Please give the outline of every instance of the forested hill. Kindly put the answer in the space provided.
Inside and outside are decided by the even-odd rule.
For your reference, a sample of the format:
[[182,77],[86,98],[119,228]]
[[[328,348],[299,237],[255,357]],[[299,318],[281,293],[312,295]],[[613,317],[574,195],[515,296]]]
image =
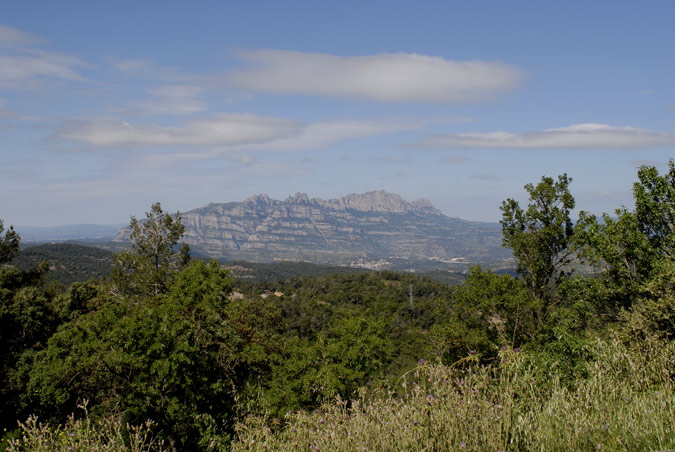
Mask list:
[[11,263],[22,270],[27,270],[46,261],[49,265],[48,276],[67,287],[74,282],[82,282],[92,278],[97,279],[109,276],[112,266],[112,252],[104,249],[72,243],[55,243],[38,245],[24,248]]
[[[113,253],[106,249],[74,243],[56,243],[35,245],[23,248],[11,264],[25,271],[47,261],[49,267],[48,277],[68,287],[74,282],[83,282],[92,279],[109,277],[112,266]],[[373,271],[369,269],[315,264],[306,262],[289,262],[259,263],[240,261],[227,261],[222,263],[223,267],[230,271],[234,278],[249,283],[272,282],[306,276],[324,276],[336,274],[361,274]],[[419,276],[428,276],[438,281],[448,284],[461,283],[464,279],[462,268],[457,270],[430,270],[419,272]]]

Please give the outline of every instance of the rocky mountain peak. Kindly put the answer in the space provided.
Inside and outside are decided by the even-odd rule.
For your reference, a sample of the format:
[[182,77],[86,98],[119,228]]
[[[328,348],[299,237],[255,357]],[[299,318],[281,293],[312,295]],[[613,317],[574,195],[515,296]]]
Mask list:
[[286,199],[285,203],[309,203],[310,201],[308,195],[304,193],[299,192],[294,195],[295,196],[290,196]]
[[271,206],[283,206],[311,204],[318,207],[336,210],[353,210],[377,213],[420,213],[440,215],[440,211],[433,207],[430,201],[426,199],[420,199],[410,202],[403,199],[400,195],[380,190],[359,194],[350,194],[337,199],[324,200],[319,198],[310,199],[306,193],[299,192],[290,196],[283,201],[273,200],[265,194],[256,195],[246,199],[240,205],[254,205],[259,208],[263,208]]
[[421,212],[433,214],[440,214],[440,212],[432,206],[429,200],[422,199],[411,202],[405,201],[400,195],[387,192],[383,190],[379,190],[360,194],[351,194],[343,197],[336,202],[343,208],[371,212],[394,213],[402,213]]
[[269,198],[267,194],[259,194],[250,197],[244,200],[243,204],[268,205],[272,204],[272,200]]
[[[472,259],[479,263],[486,255],[503,256],[499,224],[484,224],[449,218],[433,207],[429,200],[406,201],[400,195],[379,190],[360,194],[352,194],[336,199],[309,198],[306,193],[296,193],[283,201],[272,199],[267,194],[258,194],[243,201],[209,205],[183,213],[184,241],[204,255],[221,259],[265,261],[280,260],[302,260],[311,262],[343,264],[366,258],[379,259],[384,258],[433,260]],[[121,230],[116,240],[129,240],[129,227]]]

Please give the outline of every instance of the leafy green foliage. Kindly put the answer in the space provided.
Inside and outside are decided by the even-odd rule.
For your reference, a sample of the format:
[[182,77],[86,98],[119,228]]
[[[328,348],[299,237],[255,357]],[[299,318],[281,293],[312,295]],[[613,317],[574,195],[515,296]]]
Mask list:
[[675,163],[671,160],[667,174],[660,175],[654,167],[642,166],[638,172],[638,181],[634,185],[635,210],[631,212],[624,208],[616,210],[616,220],[604,213],[602,222],[598,222],[595,217],[587,214],[582,216],[578,230],[584,244],[580,253],[602,271],[604,281],[613,293],[606,301],[615,318],[622,309],[635,310],[631,323],[633,329],[643,324],[646,334],[653,334],[654,323],[636,313],[641,312],[649,317],[656,315],[660,305],[667,309],[669,297],[664,276],[670,273],[669,269],[675,257],[675,227],[673,223],[675,216]]
[[126,419],[135,423],[152,418],[170,442],[184,448],[201,446],[208,436],[206,430],[225,439],[236,409],[237,390],[258,371],[251,359],[244,355],[250,348],[251,337],[242,337],[227,314],[228,294],[231,282],[226,272],[220,269],[215,261],[208,264],[198,260],[193,262],[177,275],[165,295],[147,303],[130,303],[125,300],[108,299],[99,310],[81,316],[58,331],[50,340],[47,348],[36,354],[30,377],[29,391],[37,396],[44,413],[57,413],[56,419],[73,409],[78,400],[86,397],[91,401],[94,412],[104,413],[114,408],[126,412]]
[[[564,275],[563,268],[571,262],[571,257],[574,251],[573,240],[574,230],[570,214],[576,203],[568,188],[572,179],[563,173],[557,181],[545,176],[538,185],[526,184],[525,189],[529,195],[529,204],[526,210],[522,209],[517,201],[510,198],[501,203],[502,219],[503,245],[512,249],[518,265],[517,271],[523,278],[533,297],[542,299],[547,296],[550,284],[559,280]],[[540,317],[546,313],[540,312]]]
[[600,222],[594,217],[582,212],[577,230],[579,242],[583,244],[580,250],[580,255],[591,262],[596,268],[600,268],[604,279],[614,292],[609,307],[617,313],[619,308],[628,307],[634,301],[641,282],[648,278],[656,256],[646,236],[641,232],[639,223],[635,214],[623,208],[616,210],[616,219],[604,213]]
[[463,285],[457,286],[453,294],[454,303],[446,313],[442,314],[444,321],[437,322],[431,329],[436,354],[441,357],[444,363],[451,364],[471,354],[486,360],[494,359],[503,347],[521,347],[530,340],[535,333],[534,311],[542,300],[533,299],[525,287],[516,279],[509,275],[498,275],[489,271],[484,271],[478,266],[473,266]]
[[643,285],[641,298],[628,310],[623,312],[624,323],[622,327],[625,334],[632,340],[640,340],[646,337],[655,336],[675,341],[675,260],[663,260],[654,271],[653,277]]
[[45,244],[32,246],[22,249],[18,255],[11,263],[22,270],[28,270],[44,261],[48,261],[50,268],[48,277],[68,287],[75,282],[84,282],[93,278],[97,279],[106,278],[110,275],[112,264],[112,252],[94,247],[71,243],[57,243],[55,244]]
[[59,304],[60,298],[58,292],[52,287],[45,287],[46,264],[24,271],[14,268],[0,267],[0,423],[4,426],[14,426],[18,413],[23,417],[28,416],[19,400],[24,390],[20,379],[19,363],[23,354],[37,350],[44,346],[50,336],[54,333],[61,322]]
[[2,233],[4,230],[4,222],[0,219],[0,265],[4,264],[12,260],[17,255],[19,251],[20,237],[13,228],[13,225],[6,231],[3,238]]
[[121,251],[114,256],[114,266],[112,272],[112,279],[119,291],[126,294],[155,296],[165,292],[173,273],[186,265],[190,258],[189,253],[189,247],[185,244],[181,245],[177,252],[176,247],[185,229],[181,222],[180,213],[173,217],[162,210],[160,203],[155,203],[146,214],[146,219],[140,223],[136,218],[132,217],[129,227],[131,231],[130,236],[132,245],[130,250]]
[[635,201],[635,215],[642,233],[646,236],[654,250],[662,255],[666,255],[671,259],[675,259],[675,162],[670,160],[668,173],[660,175],[655,167],[643,166],[638,171],[638,182],[634,184],[633,190]]

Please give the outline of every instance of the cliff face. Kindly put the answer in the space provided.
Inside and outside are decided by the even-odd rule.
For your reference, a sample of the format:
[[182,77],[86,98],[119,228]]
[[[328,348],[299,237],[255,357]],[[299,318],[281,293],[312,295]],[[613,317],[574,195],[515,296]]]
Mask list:
[[[361,194],[353,194],[334,200],[311,199],[305,194],[299,193],[283,201],[270,199],[267,195],[257,195],[239,203],[211,204],[182,214],[185,230],[184,241],[203,253],[215,258],[238,259],[262,262],[276,260],[301,260],[320,263],[347,263],[360,259],[401,258],[406,259],[436,259],[443,260],[462,258],[477,262],[505,255],[501,248],[501,230],[498,224],[473,222],[447,217],[424,199],[408,202],[398,195],[380,191]],[[117,237],[123,241],[129,233],[122,230]]]

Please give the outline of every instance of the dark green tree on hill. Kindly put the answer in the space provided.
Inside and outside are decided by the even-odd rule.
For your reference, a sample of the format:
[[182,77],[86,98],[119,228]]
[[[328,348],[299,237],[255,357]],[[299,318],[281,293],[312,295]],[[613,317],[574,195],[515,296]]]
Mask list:
[[605,300],[608,312],[615,319],[619,316],[625,320],[624,325],[632,336],[653,335],[675,337],[675,289],[672,282],[675,275],[675,163],[672,159],[665,174],[661,175],[654,166],[642,166],[638,171],[638,180],[633,187],[635,209],[631,211],[624,207],[616,210],[614,217],[603,213],[602,220],[587,214],[582,215],[578,232],[583,235],[581,254],[600,271],[608,293]]
[[148,295],[155,296],[165,292],[173,274],[186,266],[190,259],[189,246],[185,244],[177,247],[185,229],[181,221],[180,212],[173,216],[164,212],[159,202],[152,205],[151,210],[146,213],[146,219],[140,222],[133,216],[129,226],[130,230],[131,249],[117,253],[114,257],[114,264],[111,276],[113,283],[120,292],[129,295]]
[[517,265],[517,270],[534,298],[542,300],[549,298],[552,283],[559,281],[565,274],[565,267],[571,262],[575,249],[573,241],[574,229],[570,214],[576,203],[568,188],[572,179],[564,174],[555,179],[548,177],[542,177],[541,182],[535,186],[531,184],[524,185],[529,195],[529,203],[526,209],[521,208],[516,200],[509,198],[503,202],[501,207],[502,217],[503,245],[513,250]]
[[6,232],[3,238],[2,233],[4,230],[4,222],[0,218],[0,265],[7,263],[17,256],[19,251],[20,237],[11,225]]

